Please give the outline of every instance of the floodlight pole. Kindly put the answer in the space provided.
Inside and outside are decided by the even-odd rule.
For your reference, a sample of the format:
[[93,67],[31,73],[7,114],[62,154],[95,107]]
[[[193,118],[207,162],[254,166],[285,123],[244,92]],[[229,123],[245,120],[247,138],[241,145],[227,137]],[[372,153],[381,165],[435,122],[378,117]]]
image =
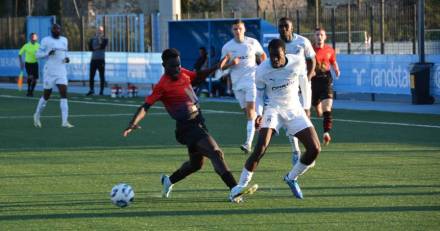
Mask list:
[[424,0],[418,0],[418,11],[417,9],[418,27],[417,33],[418,41],[418,47],[419,59],[419,63],[425,63],[425,39],[424,32],[425,34],[424,15]]

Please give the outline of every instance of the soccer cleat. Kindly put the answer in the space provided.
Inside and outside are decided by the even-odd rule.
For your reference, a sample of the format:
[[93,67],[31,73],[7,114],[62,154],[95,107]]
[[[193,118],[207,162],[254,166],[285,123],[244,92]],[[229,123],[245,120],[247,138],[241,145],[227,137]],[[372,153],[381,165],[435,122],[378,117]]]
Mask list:
[[323,135],[323,143],[324,145],[328,145],[330,143],[331,139],[331,137],[329,133],[327,132],[326,131]]
[[290,188],[295,197],[299,199],[303,199],[303,195],[298,183],[297,180],[293,180],[289,179],[288,174],[283,179],[285,182]]
[[246,154],[250,153],[251,151],[251,146],[248,144],[244,144],[240,146],[240,149]]
[[36,112],[33,116],[34,124],[35,127],[39,128],[43,127],[42,126],[39,115],[37,115]]
[[163,174],[162,176],[161,174],[161,183],[163,187],[162,192],[162,197],[165,198],[169,198],[170,194],[172,190],[173,185],[170,180],[169,177],[169,176]]
[[258,184],[255,184],[249,187],[244,187],[237,185],[233,188],[232,188],[230,193],[229,196],[229,201],[234,203],[238,203],[243,202],[243,196],[246,195],[251,195],[256,192],[258,188]]
[[75,126],[73,125],[68,122],[65,123],[64,124],[63,122],[62,127],[67,128],[72,128]]
[[292,166],[293,166],[297,163],[300,158],[300,153],[296,151],[293,151],[292,154]]
[[88,96],[93,96],[94,95],[94,91],[90,91],[85,95]]

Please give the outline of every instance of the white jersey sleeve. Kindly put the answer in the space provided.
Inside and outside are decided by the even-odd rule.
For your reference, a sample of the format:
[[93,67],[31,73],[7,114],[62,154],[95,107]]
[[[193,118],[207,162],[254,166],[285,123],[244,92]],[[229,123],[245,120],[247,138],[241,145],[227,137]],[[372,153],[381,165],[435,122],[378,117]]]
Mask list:
[[258,68],[257,66],[256,74],[256,78],[255,80],[257,92],[256,103],[256,111],[257,115],[263,115],[264,101],[266,85],[263,79],[264,73],[265,73],[264,68],[262,63]]
[[261,56],[262,54],[266,54],[265,53],[262,46],[261,45],[257,40],[254,40],[254,46],[256,55]]
[[39,47],[39,48],[36,53],[36,57],[39,58],[43,58],[47,57],[49,52],[51,51],[49,50],[48,49],[48,43],[46,38],[48,38],[46,37],[44,38],[43,38]]
[[311,43],[307,38],[303,37],[304,39],[304,54],[306,59],[310,59],[314,58],[316,54]]
[[299,85],[301,90],[301,96],[302,104],[304,109],[309,110],[311,107],[311,83],[308,78],[307,75],[300,75],[299,81]]
[[225,57],[226,56],[228,52],[228,47],[227,49],[226,43],[222,48],[221,55],[221,59]]

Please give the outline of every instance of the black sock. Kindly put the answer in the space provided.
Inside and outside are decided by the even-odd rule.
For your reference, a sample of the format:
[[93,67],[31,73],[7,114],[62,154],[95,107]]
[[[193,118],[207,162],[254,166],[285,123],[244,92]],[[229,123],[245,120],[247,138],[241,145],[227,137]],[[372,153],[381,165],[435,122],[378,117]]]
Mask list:
[[332,113],[331,111],[327,111],[323,113],[323,118],[324,116],[323,122],[323,126],[324,132],[329,132],[332,128]]
[[237,185],[237,183],[235,179],[230,171],[229,171],[225,172],[225,173],[221,175],[221,177],[224,183],[231,189]]

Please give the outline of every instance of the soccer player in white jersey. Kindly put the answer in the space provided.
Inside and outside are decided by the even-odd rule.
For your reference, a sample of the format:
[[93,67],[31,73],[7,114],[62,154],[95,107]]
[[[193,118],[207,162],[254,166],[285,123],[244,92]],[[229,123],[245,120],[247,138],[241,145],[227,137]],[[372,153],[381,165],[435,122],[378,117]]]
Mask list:
[[[280,39],[273,39],[269,44],[269,53],[270,59],[262,63],[258,68],[256,74],[256,79],[257,97],[256,101],[257,107],[257,113],[256,126],[260,127],[257,144],[254,150],[245,163],[244,167],[241,174],[239,183],[237,187],[244,187],[248,185],[259,162],[264,155],[272,137],[273,133],[278,133],[282,126],[288,133],[293,135],[299,139],[305,148],[305,152],[293,167],[291,171],[283,179],[288,185],[296,198],[302,199],[303,197],[297,178],[308,170],[317,157],[320,151],[320,142],[316,132],[309,118],[303,109],[298,96],[298,91],[301,75],[305,74],[304,70],[305,66],[300,57],[296,55],[286,54],[285,43]],[[264,94],[267,98],[264,104],[264,111],[262,115],[260,110],[263,104]]]
[[68,81],[67,76],[66,64],[70,62],[70,60],[67,56],[68,45],[68,41],[65,37],[61,36],[61,27],[57,24],[53,24],[51,28],[51,36],[44,37],[36,54],[36,58],[45,58],[46,60],[43,73],[44,79],[43,83],[44,91],[43,95],[40,99],[33,117],[35,127],[42,127],[40,119],[41,114],[45,107],[51,95],[53,87],[57,86],[60,96],[60,105],[62,122],[61,126],[67,128],[75,127],[68,122],[68,113],[67,90]]
[[[311,85],[311,79],[315,74],[315,67],[316,63],[315,58],[315,52],[311,43],[308,39],[304,37],[293,32],[293,27],[292,20],[288,18],[284,17],[278,20],[278,31],[281,39],[285,42],[286,46],[286,53],[296,55],[301,58],[301,62],[307,67],[303,71],[307,71],[307,75],[301,75],[302,78],[299,80],[303,82],[303,86],[301,88],[301,98],[303,107],[307,115],[310,117],[311,100],[312,96]],[[291,135],[287,134],[292,147],[292,160],[293,166],[300,157],[301,153],[298,142],[298,139]]]
[[232,24],[232,31],[234,38],[227,42],[222,49],[222,58],[226,56],[231,60],[223,69],[230,68],[230,74],[232,83],[232,87],[235,97],[238,101],[241,108],[245,111],[247,118],[247,137],[245,143],[240,147],[245,153],[249,153],[251,151],[252,143],[255,132],[254,122],[256,117],[255,110],[255,100],[256,96],[255,81],[255,72],[257,64],[265,60],[266,56],[260,43],[255,39],[245,36],[245,23],[238,19]]

